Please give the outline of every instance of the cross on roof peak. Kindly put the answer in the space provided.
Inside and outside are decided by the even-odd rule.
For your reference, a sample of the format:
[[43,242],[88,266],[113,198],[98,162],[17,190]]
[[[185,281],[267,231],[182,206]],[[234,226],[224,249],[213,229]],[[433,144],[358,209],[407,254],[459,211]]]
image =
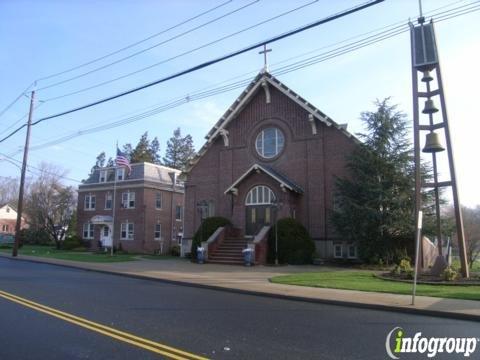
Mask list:
[[267,49],[267,44],[264,44],[263,46],[263,50],[258,53],[264,55],[264,66],[262,72],[268,72],[268,64],[267,53],[272,51],[272,49]]

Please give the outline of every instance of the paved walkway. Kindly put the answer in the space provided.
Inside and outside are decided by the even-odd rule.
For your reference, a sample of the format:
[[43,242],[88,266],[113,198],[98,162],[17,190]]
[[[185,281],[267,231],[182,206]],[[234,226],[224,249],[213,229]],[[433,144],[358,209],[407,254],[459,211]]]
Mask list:
[[[265,266],[248,267],[210,264],[198,265],[184,259],[160,260],[146,260],[112,263],[87,263],[19,255],[18,259],[59,265],[123,275],[170,281],[193,285],[210,287],[277,297],[291,298],[311,301],[408,312],[465,319],[480,320],[480,301],[447,299],[422,296],[417,296],[415,306],[411,306],[411,295],[404,295],[334,289],[304,287],[270,283],[268,279],[274,276],[304,272],[316,272],[332,269],[324,266],[281,266],[277,267]],[[11,257],[4,253],[0,256]]]

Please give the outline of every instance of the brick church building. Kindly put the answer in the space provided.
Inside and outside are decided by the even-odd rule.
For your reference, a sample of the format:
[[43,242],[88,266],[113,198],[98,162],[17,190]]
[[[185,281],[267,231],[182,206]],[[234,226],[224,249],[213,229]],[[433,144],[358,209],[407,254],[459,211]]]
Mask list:
[[[356,258],[356,244],[349,244],[336,237],[329,220],[334,203],[335,178],[347,176],[346,157],[359,143],[346,129],[346,125],[339,125],[322,112],[267,72],[260,72],[208,133],[206,137],[206,142],[186,172],[185,193],[185,241],[190,240],[201,222],[201,217],[220,216],[230,219],[236,231],[236,237],[245,239],[245,245],[258,240],[259,234],[268,230],[268,226],[275,221],[274,216],[279,218],[292,217],[303,223],[315,242],[317,251],[323,258]],[[238,246],[236,258],[241,257],[241,250]],[[215,259],[215,254],[210,254],[211,259]],[[205,204],[199,211],[200,204]]]

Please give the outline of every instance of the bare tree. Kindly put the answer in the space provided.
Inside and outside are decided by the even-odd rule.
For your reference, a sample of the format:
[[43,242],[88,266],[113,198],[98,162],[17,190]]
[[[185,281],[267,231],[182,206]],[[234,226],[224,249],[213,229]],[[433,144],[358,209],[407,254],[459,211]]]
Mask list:
[[62,183],[61,179],[65,172],[52,165],[42,163],[40,166],[40,175],[35,179],[33,179],[29,187],[29,192],[26,201],[26,210],[32,227],[38,229],[44,229],[55,243],[57,248],[61,248],[61,242],[64,237],[75,207],[76,201],[75,190],[70,186],[66,186]]
[[[467,258],[470,268],[473,268],[475,261],[480,260],[480,207],[478,204],[475,208],[471,208],[462,206],[462,211],[464,231],[466,242],[466,246]],[[444,223],[450,224],[450,233],[455,233],[455,221],[453,208],[449,208],[445,215]],[[454,239],[456,246],[458,246],[456,239]]]
[[5,204],[7,203],[16,204],[18,198],[19,182],[18,178],[4,177],[0,177],[0,204]]
[[466,248],[468,261],[471,269],[472,268],[476,260],[480,258],[480,205],[475,208],[462,207],[465,236],[467,241]]

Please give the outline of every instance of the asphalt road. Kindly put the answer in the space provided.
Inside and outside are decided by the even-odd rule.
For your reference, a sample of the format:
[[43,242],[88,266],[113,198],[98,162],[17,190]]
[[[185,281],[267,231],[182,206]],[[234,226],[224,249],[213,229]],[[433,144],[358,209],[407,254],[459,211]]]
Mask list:
[[[395,327],[400,326],[411,336],[418,331],[429,337],[480,337],[480,323],[347,307],[318,304],[239,294],[123,277],[42,264],[0,258],[0,291],[20,297],[103,325],[207,358],[222,359],[388,359],[385,348],[386,335]],[[156,359],[165,357],[148,350],[41,312],[0,296],[0,359]],[[427,359],[426,355],[402,354],[401,359]],[[461,355],[436,356],[440,359],[465,358]],[[480,348],[470,358],[480,358]]]

